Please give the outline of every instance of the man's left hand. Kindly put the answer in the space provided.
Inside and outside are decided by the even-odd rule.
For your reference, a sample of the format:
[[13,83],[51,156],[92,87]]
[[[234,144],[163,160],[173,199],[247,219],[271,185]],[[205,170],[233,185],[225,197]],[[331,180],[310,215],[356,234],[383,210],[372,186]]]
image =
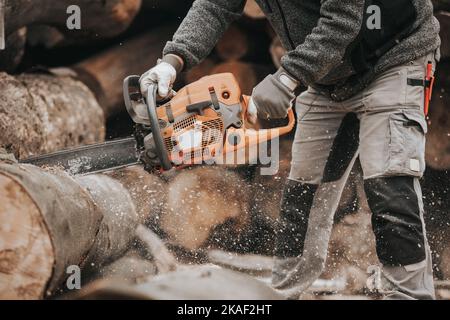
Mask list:
[[257,116],[263,119],[276,119],[285,118],[295,99],[294,91],[300,83],[287,73],[284,69],[280,68],[275,74],[267,76],[263,81],[254,88],[249,104],[247,112],[247,117],[250,123],[255,123]]

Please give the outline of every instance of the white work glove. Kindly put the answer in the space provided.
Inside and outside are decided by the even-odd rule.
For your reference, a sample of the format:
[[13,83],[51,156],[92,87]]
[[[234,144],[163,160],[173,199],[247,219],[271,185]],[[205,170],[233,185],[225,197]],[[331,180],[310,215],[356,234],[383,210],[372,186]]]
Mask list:
[[177,73],[175,68],[170,64],[166,62],[161,62],[142,75],[140,79],[140,88],[143,95],[147,94],[148,89],[151,85],[156,83],[158,86],[158,101],[167,98],[172,91],[172,87],[174,82],[175,82]]

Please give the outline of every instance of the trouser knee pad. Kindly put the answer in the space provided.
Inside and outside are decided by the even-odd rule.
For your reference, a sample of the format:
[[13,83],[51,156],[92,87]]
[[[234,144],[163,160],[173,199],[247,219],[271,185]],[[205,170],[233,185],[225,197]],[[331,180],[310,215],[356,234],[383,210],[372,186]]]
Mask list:
[[317,189],[317,185],[300,183],[292,180],[288,180],[285,186],[281,203],[280,217],[278,223],[276,234],[275,252],[274,253],[277,258],[290,258],[300,256],[303,254],[304,243],[308,226],[308,221],[309,215],[313,202],[315,193]]
[[398,266],[403,266],[417,263],[424,260],[426,256],[425,245],[425,238],[423,225],[421,208],[416,190],[414,186],[414,177],[404,176],[396,176],[398,177],[375,178],[364,181],[364,187],[367,197],[369,206],[372,212],[372,226],[376,240],[376,248],[378,257],[381,263],[385,265]]

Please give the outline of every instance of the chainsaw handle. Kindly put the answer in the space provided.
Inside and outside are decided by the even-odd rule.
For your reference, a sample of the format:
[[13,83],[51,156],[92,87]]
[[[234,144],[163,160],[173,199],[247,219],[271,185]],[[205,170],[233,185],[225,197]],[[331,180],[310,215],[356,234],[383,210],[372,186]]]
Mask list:
[[[287,115],[288,119],[288,124],[284,126],[275,128],[256,130],[261,133],[268,131],[267,132],[267,136],[271,137],[272,138],[278,137],[286,134],[292,131],[295,126],[295,116],[293,111],[292,108],[290,108]],[[246,122],[247,120],[247,110],[249,103],[251,97],[249,96],[243,95],[243,117]]]
[[155,145],[155,151],[157,155],[160,160],[162,168],[165,170],[169,170],[172,168],[172,164],[168,156],[168,154],[161,131],[159,120],[156,109],[157,109],[157,104],[156,100],[157,94],[157,84],[155,83],[150,85],[147,92],[146,101],[147,110],[150,122],[152,134]]

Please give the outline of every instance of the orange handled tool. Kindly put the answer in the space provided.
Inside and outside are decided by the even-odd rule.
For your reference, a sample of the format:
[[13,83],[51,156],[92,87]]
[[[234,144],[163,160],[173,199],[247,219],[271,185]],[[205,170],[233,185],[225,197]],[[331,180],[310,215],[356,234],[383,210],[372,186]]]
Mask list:
[[429,61],[427,65],[426,75],[425,80],[425,98],[424,109],[424,113],[427,117],[429,111],[429,107],[432,96],[432,94],[435,78],[433,75],[433,65],[431,61]]

